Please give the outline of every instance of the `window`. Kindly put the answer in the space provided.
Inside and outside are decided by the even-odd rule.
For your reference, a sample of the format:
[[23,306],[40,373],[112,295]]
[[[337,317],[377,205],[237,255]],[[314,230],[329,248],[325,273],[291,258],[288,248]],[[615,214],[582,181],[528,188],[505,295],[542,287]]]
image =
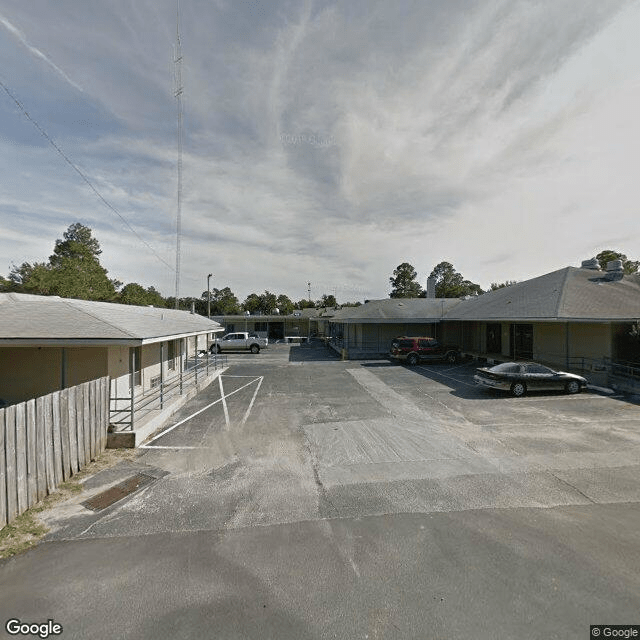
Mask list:
[[536,364],[530,364],[525,366],[526,373],[545,374],[553,374],[554,371],[542,365]]
[[134,347],[130,349],[130,361],[131,371],[133,374],[133,386],[140,386],[142,383],[141,371],[142,369],[141,365],[142,347]]

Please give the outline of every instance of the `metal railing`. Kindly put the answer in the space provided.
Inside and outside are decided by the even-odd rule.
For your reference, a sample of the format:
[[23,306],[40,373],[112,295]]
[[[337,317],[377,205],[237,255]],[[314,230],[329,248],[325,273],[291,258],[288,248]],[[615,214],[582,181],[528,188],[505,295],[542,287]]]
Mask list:
[[[209,376],[211,372],[227,366],[227,355],[211,354],[207,352],[187,360],[183,370],[153,387],[140,393],[125,397],[110,397],[110,429],[117,431],[132,431],[136,422],[154,411],[161,411],[176,397],[195,387]],[[120,403],[127,403],[127,406],[114,406]]]

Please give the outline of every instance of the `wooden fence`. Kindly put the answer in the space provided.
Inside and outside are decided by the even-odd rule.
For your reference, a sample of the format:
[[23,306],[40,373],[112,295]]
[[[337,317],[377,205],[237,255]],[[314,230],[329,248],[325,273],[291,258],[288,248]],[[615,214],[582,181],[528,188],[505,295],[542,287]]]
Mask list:
[[83,384],[0,409],[0,528],[55,490],[59,484],[69,479],[105,449],[109,416],[109,377],[104,377]]

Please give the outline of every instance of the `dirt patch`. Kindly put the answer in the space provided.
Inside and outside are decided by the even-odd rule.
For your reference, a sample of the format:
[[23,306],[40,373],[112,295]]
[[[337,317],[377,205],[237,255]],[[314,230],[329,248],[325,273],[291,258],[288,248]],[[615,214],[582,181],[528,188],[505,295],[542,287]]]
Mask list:
[[46,534],[49,530],[39,516],[70,498],[75,498],[84,491],[83,481],[102,470],[109,468],[124,460],[134,459],[138,454],[137,449],[107,449],[93,462],[73,476],[71,480],[62,484],[51,494],[19,516],[11,523],[0,529],[0,558],[7,558],[27,550],[37,544]]

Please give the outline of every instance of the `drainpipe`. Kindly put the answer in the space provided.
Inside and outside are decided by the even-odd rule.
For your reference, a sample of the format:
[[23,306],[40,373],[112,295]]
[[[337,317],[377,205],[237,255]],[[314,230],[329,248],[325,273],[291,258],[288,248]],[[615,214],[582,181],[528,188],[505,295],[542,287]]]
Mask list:
[[61,389],[67,388],[67,353],[66,348],[62,347],[61,350]]
[[565,366],[568,371],[569,368],[569,350],[570,346],[569,331],[569,322],[565,322]]

